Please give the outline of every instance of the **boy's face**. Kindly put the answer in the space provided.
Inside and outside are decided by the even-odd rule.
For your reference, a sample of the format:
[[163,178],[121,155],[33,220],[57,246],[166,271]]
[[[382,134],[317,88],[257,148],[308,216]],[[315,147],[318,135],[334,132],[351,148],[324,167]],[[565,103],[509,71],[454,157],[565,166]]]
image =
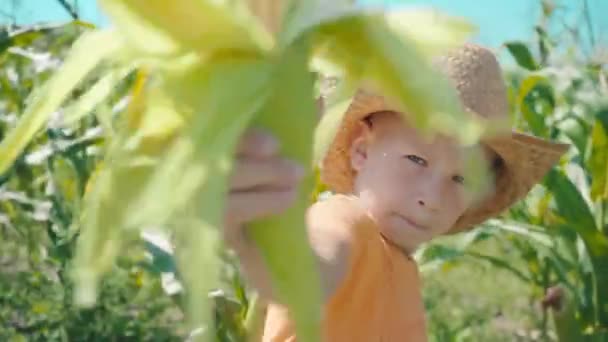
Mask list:
[[439,136],[433,139],[425,139],[412,128],[407,126],[395,113],[375,113],[367,123],[362,122],[357,136],[351,146],[351,161],[353,169],[357,172],[355,183],[355,191],[372,215],[378,222],[382,233],[389,241],[412,253],[419,245],[450,230],[458,219],[480,194],[474,195],[464,186],[468,176],[464,172],[464,162],[467,151],[451,139]]

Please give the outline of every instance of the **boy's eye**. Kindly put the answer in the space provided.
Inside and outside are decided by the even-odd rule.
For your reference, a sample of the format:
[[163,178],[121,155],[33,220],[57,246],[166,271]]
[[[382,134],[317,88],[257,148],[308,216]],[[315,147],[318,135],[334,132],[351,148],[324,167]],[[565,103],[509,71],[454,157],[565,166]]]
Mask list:
[[405,157],[411,161],[422,166],[427,166],[427,161],[424,159],[418,156],[414,155],[406,155]]
[[452,177],[453,181],[454,181],[460,184],[464,184],[464,177],[463,177],[459,175],[455,175]]

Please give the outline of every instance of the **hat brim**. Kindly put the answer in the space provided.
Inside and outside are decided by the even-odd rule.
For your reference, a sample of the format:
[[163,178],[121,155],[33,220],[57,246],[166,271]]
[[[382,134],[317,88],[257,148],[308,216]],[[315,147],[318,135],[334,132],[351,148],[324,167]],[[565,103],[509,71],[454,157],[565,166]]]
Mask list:
[[[527,194],[536,183],[540,182],[545,175],[559,160],[568,149],[569,145],[565,144],[552,142],[533,136],[517,132],[512,133],[482,140],[481,142],[491,148],[504,162],[500,173],[496,178],[495,189],[490,196],[465,212],[456,223],[449,233],[456,232],[472,228],[490,218],[498,215]],[[340,127],[321,164],[321,180],[332,190],[339,193],[349,193],[353,192],[355,174],[350,161],[350,148],[359,121],[373,113],[397,110],[382,97],[360,90],[354,97],[344,116]]]

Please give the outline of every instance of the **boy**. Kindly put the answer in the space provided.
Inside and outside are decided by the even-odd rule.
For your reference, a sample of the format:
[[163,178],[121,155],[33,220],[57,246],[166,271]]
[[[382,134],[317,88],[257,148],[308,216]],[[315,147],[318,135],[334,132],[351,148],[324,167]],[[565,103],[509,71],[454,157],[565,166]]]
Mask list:
[[[424,139],[395,112],[382,96],[361,90],[353,99],[339,130],[322,164],[322,180],[337,194],[324,201],[314,204],[308,211],[307,224],[310,244],[318,260],[325,297],[323,332],[325,341],[426,341],[424,311],[417,268],[410,255],[420,245],[440,235],[468,229],[501,212],[526,194],[559,159],[566,149],[565,145],[557,144],[515,132],[483,141],[481,145],[495,180],[492,189],[483,193],[470,193],[464,185],[468,181],[463,166],[467,151],[448,137],[436,136],[431,140]],[[281,212],[293,202],[301,169],[276,155],[277,147],[271,138],[260,133],[250,133],[243,139],[240,164],[235,171],[227,216],[226,238],[240,257],[244,272],[265,298],[273,299],[272,292],[263,263],[241,227],[250,220]],[[467,44],[441,57],[437,67],[448,76],[458,90],[462,104],[470,114],[492,119],[508,118],[508,103],[499,65],[491,52],[479,46]],[[278,304],[271,304],[268,309],[262,341],[296,341],[287,311]]]

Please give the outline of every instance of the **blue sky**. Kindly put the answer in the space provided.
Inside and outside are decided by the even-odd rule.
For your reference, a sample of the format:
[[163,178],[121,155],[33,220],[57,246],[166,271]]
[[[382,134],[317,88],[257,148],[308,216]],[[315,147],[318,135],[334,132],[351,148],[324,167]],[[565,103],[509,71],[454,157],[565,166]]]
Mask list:
[[[451,14],[466,17],[479,27],[479,33],[475,40],[483,44],[496,47],[507,40],[528,40],[532,37],[533,27],[540,15],[540,0],[534,0],[391,0],[360,0],[361,4],[380,3],[391,5],[399,4],[424,5],[429,5]],[[69,16],[55,0],[0,0],[0,13],[14,13],[17,23],[24,24],[39,22],[53,22],[69,20]],[[588,0],[596,32],[601,33],[600,38],[604,43],[608,43],[608,0]],[[96,0],[78,0],[78,9],[83,19],[101,25],[107,25],[108,21],[98,9]],[[579,15],[583,0],[560,0],[565,9],[561,12],[569,23],[576,24]],[[5,23],[11,20],[1,14],[0,23]],[[20,3],[16,8],[11,7],[13,3]]]

